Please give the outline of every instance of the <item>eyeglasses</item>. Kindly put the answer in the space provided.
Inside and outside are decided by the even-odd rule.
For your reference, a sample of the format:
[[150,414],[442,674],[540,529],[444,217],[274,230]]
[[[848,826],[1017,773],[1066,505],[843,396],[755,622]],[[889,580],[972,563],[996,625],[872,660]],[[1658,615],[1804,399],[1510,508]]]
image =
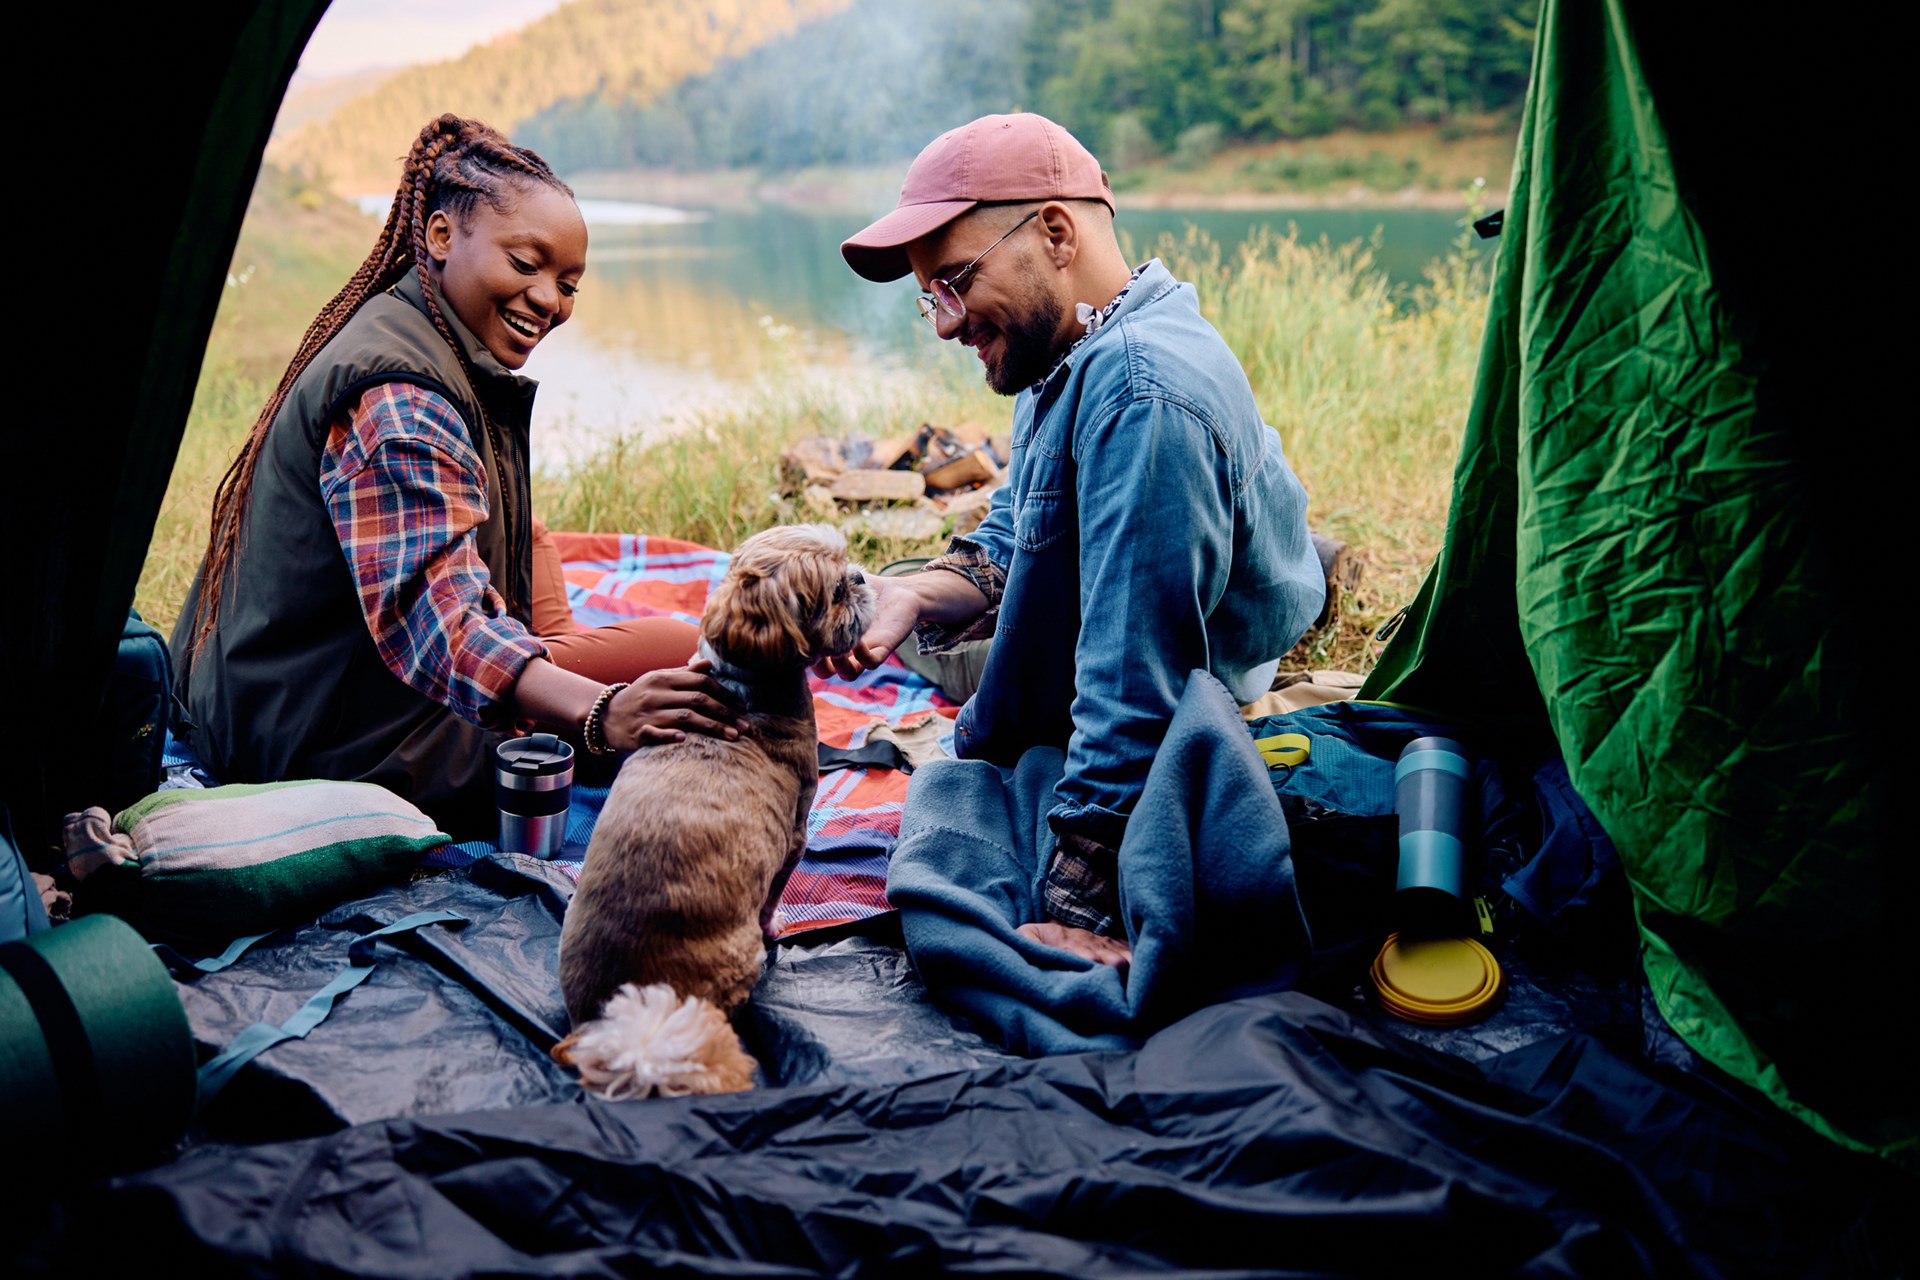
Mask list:
[[970,276],[984,258],[1014,233],[1038,215],[1041,210],[1036,209],[1024,217],[951,278],[931,280],[929,290],[920,294],[917,300],[920,313],[931,324],[938,326],[938,313],[942,312],[956,319],[962,319],[967,315],[962,293]]

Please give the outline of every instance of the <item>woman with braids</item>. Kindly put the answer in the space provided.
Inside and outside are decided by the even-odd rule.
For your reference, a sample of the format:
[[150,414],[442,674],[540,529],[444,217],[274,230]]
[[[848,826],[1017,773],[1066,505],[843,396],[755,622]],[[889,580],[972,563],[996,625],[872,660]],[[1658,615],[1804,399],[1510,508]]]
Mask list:
[[569,318],[585,264],[587,230],[570,190],[539,157],[478,122],[442,115],[417,138],[376,248],[312,325],[216,493],[208,551],[171,642],[193,748],[223,781],[329,778],[374,781],[414,801],[458,839],[492,834],[491,748],[527,721],[565,733],[591,754],[607,756],[693,731],[735,736],[728,697],[692,658],[697,630],[672,618],[635,619],[588,631],[574,629],[555,552],[529,510],[529,420],[535,384],[515,374],[546,334]]

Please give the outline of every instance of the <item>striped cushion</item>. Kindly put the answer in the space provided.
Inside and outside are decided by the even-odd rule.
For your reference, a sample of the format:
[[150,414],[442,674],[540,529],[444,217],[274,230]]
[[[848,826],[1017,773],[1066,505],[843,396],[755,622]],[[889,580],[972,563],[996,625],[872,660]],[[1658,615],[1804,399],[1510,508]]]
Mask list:
[[336,903],[407,876],[424,854],[449,840],[415,805],[372,783],[299,781],[283,783],[174,789],[153,793],[116,816],[113,827],[131,838],[139,860],[110,875],[98,874],[87,882],[103,895],[93,904],[126,917],[151,938],[191,945],[214,943],[310,919]]

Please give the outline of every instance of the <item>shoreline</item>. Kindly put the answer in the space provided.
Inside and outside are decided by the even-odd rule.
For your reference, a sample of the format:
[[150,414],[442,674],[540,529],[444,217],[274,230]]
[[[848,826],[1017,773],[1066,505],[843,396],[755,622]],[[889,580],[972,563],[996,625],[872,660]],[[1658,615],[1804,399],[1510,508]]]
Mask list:
[[[1164,156],[1122,172],[1115,193],[1118,209],[1273,210],[1349,209],[1354,210],[1422,209],[1466,212],[1471,201],[1492,209],[1504,205],[1514,139],[1507,126],[1491,120],[1473,134],[1448,139],[1434,126],[1415,126],[1381,134],[1342,130],[1318,137],[1233,145],[1189,165]],[[820,166],[777,172],[749,169],[679,170],[656,168],[584,171],[566,176],[580,196],[720,211],[784,206],[801,212],[873,217],[895,206],[907,159],[882,165]]]
[[[1464,212],[1470,208],[1469,202],[1461,193],[1408,188],[1397,191],[1382,191],[1364,187],[1353,187],[1336,194],[1313,192],[1210,192],[1178,190],[1116,193],[1120,207],[1235,211],[1246,210],[1376,209],[1380,210],[1412,208]],[[1493,208],[1505,205],[1507,192],[1482,187],[1479,200]]]
[[[636,202],[671,207],[734,211],[777,206],[808,213],[836,213],[866,217],[891,208],[898,191],[896,176],[870,171],[824,173],[816,171],[769,175],[750,170],[686,171],[639,169],[590,171],[567,177],[579,198]],[[1117,208],[1215,210],[1425,209],[1464,212],[1471,206],[1463,192],[1410,187],[1388,191],[1354,184],[1337,190],[1224,191],[1156,185],[1146,189],[1122,189],[1115,192]],[[1479,191],[1479,202],[1492,209],[1504,205],[1508,192],[1488,186]]]

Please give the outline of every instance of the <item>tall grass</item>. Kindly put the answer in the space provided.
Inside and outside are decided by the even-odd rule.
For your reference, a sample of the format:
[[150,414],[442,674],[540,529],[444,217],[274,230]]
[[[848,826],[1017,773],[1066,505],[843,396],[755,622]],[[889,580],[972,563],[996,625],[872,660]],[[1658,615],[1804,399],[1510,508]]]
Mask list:
[[600,531],[643,531],[685,538],[711,546],[732,547],[751,533],[777,523],[824,520],[844,527],[855,557],[875,567],[897,558],[929,554],[943,546],[950,526],[934,536],[916,539],[877,533],[830,502],[813,503],[781,483],[779,461],[783,449],[808,436],[885,438],[912,433],[923,423],[993,422],[1005,417],[1009,403],[941,366],[912,381],[882,378],[849,380],[795,366],[768,377],[732,404],[695,415],[684,429],[667,438],[644,444],[633,438],[618,440],[565,475],[542,474],[535,482],[535,507],[551,527]]
[[[1378,652],[1370,632],[1413,595],[1442,538],[1453,467],[1469,399],[1486,301],[1485,256],[1465,231],[1454,249],[1413,288],[1392,288],[1365,243],[1337,244],[1262,233],[1229,255],[1198,233],[1147,247],[1198,289],[1201,307],[1242,361],[1260,407],[1310,494],[1309,524],[1353,546],[1366,567],[1360,588],[1343,600],[1339,624],[1309,637],[1288,665],[1367,670]],[[700,414],[664,440],[617,439],[566,474],[535,477],[535,508],[554,529],[648,532],[726,548],[774,522],[849,517],[781,491],[780,452],[805,435],[897,436],[926,423],[1004,423],[1011,405],[943,361],[919,379],[849,380],[793,368],[769,377],[733,402]],[[240,343],[258,343],[235,309],[223,308],[136,602],[163,629],[176,615],[204,545],[212,491],[278,371],[241,356]],[[946,534],[913,539],[848,528],[855,553],[870,564],[938,551]]]
[[1465,228],[1450,253],[1430,266],[1420,285],[1396,290],[1374,262],[1372,246],[1358,241],[1339,245],[1262,231],[1229,256],[1197,232],[1153,246],[1178,276],[1196,284],[1202,309],[1242,361],[1264,419],[1278,431],[1290,464],[1309,492],[1309,526],[1354,547],[1366,569],[1359,589],[1342,602],[1341,625],[1313,636],[1292,657],[1294,664],[1367,671],[1378,653],[1370,632],[1412,597],[1442,541],[1455,460],[1471,395],[1487,301],[1487,256]]
[[345,282],[373,244],[378,227],[351,205],[322,195],[296,176],[269,166],[263,166],[256,183],[197,382],[193,404],[136,592],[135,607],[164,633],[172,627],[205,550],[214,491],[315,313]]
[[136,590],[135,607],[164,634],[172,630],[207,545],[213,494],[241,445],[274,383],[251,371],[232,351],[234,318],[223,310],[197,382],[194,401]]

